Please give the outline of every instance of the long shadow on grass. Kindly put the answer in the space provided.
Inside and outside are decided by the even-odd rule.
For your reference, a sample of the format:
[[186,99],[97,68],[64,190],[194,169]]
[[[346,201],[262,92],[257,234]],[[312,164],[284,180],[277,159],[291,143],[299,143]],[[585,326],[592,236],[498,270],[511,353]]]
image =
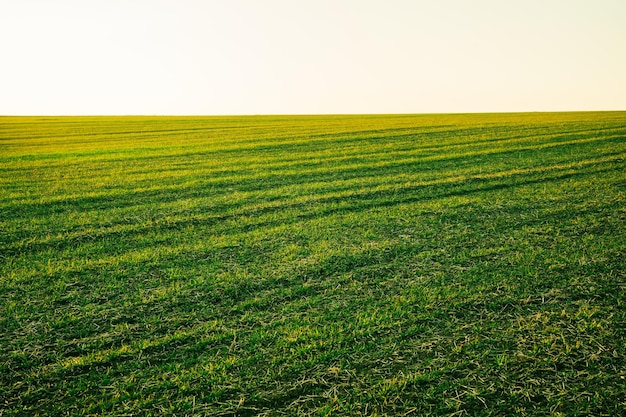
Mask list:
[[[532,179],[527,178],[523,181],[510,181],[506,183],[493,183],[493,181],[480,181],[465,183],[457,183],[457,189],[451,191],[447,183],[444,193],[441,187],[431,187],[429,194],[414,192],[424,188],[415,188],[413,193],[398,194],[394,192],[363,192],[356,197],[346,201],[343,197],[324,198],[318,209],[303,211],[297,215],[289,214],[280,220],[262,221],[236,226],[230,225],[226,228],[215,230],[212,233],[224,236],[241,234],[243,238],[247,232],[304,222],[338,214],[363,212],[375,208],[386,207],[478,193],[490,192],[518,186],[523,186],[567,179],[586,175],[603,173],[618,170],[618,168],[567,173]],[[140,265],[129,264],[123,268],[138,269],[133,275],[163,265],[187,267],[191,265],[211,264],[214,269],[226,268],[233,262],[238,264],[257,263],[267,255],[268,248],[256,247],[263,243],[206,248],[185,250],[184,245],[173,254],[168,256],[162,256],[148,262],[140,260]],[[121,247],[125,253],[143,249],[155,245],[152,241],[145,240],[140,244],[136,243],[146,232],[177,230],[189,225],[196,225],[196,221],[182,220],[175,224],[156,227],[147,227],[122,234],[116,233],[115,248],[107,256],[114,260]],[[95,266],[90,269],[81,267],[74,271],[63,271],[63,278],[51,276],[44,281],[37,280],[44,290],[50,283],[60,279],[76,280],[88,288],[99,283],[102,275],[102,266]],[[72,249],[81,243],[60,241],[53,243],[33,243],[25,247],[20,248],[20,252],[27,250],[31,252],[50,249],[61,250]],[[259,216],[265,211],[297,209],[302,205],[286,205],[286,206],[267,208],[245,214]],[[212,225],[229,220],[236,220],[237,216],[229,215],[211,219]],[[239,288],[235,291],[254,291],[255,289]],[[103,233],[96,238],[110,237],[108,233]],[[346,202],[345,205],[332,206],[333,204]],[[10,291],[10,285],[3,292]],[[541,222],[541,218],[534,221]]]
[[[46,217],[52,214],[64,213],[70,210],[88,211],[93,210],[122,209],[128,207],[135,207],[140,203],[165,203],[185,199],[222,195],[232,189],[243,192],[253,192],[282,187],[295,186],[311,183],[340,179],[345,181],[356,178],[373,178],[392,174],[434,172],[455,168],[459,161],[471,161],[472,155],[457,155],[433,161],[421,161],[413,159],[405,161],[394,162],[373,168],[367,165],[360,165],[334,170],[330,173],[324,170],[286,174],[276,173],[271,177],[263,178],[262,182],[256,174],[245,177],[238,176],[238,171],[227,170],[212,174],[211,180],[205,180],[203,188],[196,185],[177,186],[173,189],[162,189],[126,192],[121,194],[68,198],[56,201],[23,203],[3,208],[3,213],[6,219],[17,217]],[[510,149],[489,154],[489,159],[506,155],[518,155],[522,152],[531,150]],[[241,203],[221,206],[224,211],[239,207]],[[624,152],[614,151],[597,156],[616,156]],[[493,162],[484,160],[485,165]],[[592,143],[585,146],[595,147]]]
[[[129,230],[115,230],[116,224],[107,225],[107,229],[75,234],[70,238],[61,238],[46,242],[8,243],[3,250],[5,256],[17,256],[26,252],[38,252],[50,249],[64,250],[99,241],[106,238],[114,238],[113,244],[120,248],[141,248],[137,241],[148,232],[175,232],[190,226],[208,228],[211,234],[222,236],[239,234],[266,227],[273,227],[302,222],[338,213],[358,212],[374,208],[390,207],[402,204],[415,203],[476,193],[496,191],[508,188],[543,183],[618,171],[622,168],[617,161],[607,161],[601,164],[592,165],[572,172],[573,167],[564,167],[509,174],[505,176],[487,179],[481,178],[469,178],[424,185],[406,186],[400,185],[396,188],[377,190],[364,189],[342,195],[328,196],[320,194],[299,202],[288,202],[281,195],[263,199],[264,205],[247,209],[245,202],[239,203],[225,204],[218,207],[220,212],[196,213],[184,218],[162,222],[157,217],[150,225],[134,226]],[[172,200],[176,197],[173,192],[168,196],[152,194],[160,203]],[[278,219],[262,220],[264,215],[271,215],[277,213],[282,214]],[[259,221],[248,221],[239,225],[235,222],[241,218],[254,219],[260,217]],[[325,192],[336,193],[345,189],[333,189]],[[119,207],[119,199],[113,199],[112,203]],[[92,200],[101,202],[100,197]]]

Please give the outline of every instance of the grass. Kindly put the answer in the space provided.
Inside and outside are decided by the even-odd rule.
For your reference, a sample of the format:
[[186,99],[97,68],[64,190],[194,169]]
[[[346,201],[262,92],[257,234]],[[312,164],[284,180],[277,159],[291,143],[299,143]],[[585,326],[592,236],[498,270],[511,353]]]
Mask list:
[[33,415],[288,415],[457,416],[626,415],[626,232],[626,113],[622,112],[450,115],[195,117],[0,117],[0,416]]

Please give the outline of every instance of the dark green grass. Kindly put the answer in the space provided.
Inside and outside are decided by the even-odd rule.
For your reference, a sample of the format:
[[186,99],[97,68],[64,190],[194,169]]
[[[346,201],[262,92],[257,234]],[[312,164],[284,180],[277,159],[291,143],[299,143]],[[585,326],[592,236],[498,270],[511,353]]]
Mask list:
[[516,415],[626,415],[625,209],[626,112],[541,114],[257,117],[0,118],[0,415],[454,415],[489,416]]

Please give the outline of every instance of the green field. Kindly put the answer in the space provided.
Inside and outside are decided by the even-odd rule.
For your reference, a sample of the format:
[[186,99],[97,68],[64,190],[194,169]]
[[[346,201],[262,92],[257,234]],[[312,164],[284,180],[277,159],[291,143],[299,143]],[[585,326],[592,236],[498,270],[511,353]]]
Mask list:
[[170,415],[251,416],[255,415],[440,416],[626,415],[626,112],[354,116],[150,117],[0,117],[0,415]]

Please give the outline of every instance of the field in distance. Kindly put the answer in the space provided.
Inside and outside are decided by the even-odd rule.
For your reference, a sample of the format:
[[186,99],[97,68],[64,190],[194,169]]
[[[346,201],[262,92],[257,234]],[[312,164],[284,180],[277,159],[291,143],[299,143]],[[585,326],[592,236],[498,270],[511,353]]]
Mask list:
[[626,112],[564,113],[424,115],[202,117],[0,117],[0,415],[232,415],[459,416],[626,415],[626,174]]

